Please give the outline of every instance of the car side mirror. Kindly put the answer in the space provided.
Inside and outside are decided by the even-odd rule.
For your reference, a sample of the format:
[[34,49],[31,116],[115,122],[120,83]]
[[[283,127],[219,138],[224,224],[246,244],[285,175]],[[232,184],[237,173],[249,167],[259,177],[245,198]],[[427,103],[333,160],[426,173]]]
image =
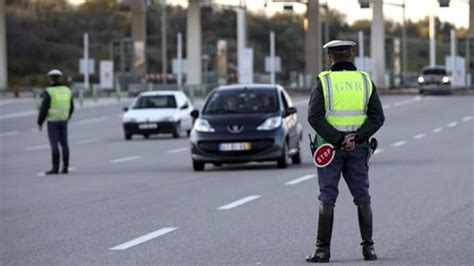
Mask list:
[[194,110],[189,114],[195,119],[197,119],[199,116],[199,111],[195,109],[196,110]]
[[181,108],[181,110],[187,109],[189,106],[188,104],[184,104]]
[[130,109],[127,107],[123,107],[123,111],[126,112]]
[[285,116],[287,116],[297,113],[297,109],[294,107],[288,107],[290,108],[286,109],[285,114]]

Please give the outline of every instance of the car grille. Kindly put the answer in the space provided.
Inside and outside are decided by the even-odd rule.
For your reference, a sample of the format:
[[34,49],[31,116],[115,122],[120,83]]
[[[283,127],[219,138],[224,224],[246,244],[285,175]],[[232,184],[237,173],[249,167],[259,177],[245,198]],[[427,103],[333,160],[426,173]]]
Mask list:
[[[216,155],[227,156],[242,156],[255,154],[263,151],[269,148],[274,144],[274,140],[246,140],[238,141],[232,140],[234,141],[202,141],[198,142],[199,148],[208,153],[211,153]],[[243,151],[219,151],[219,143],[231,143],[233,142],[247,142],[251,143],[251,149]]]

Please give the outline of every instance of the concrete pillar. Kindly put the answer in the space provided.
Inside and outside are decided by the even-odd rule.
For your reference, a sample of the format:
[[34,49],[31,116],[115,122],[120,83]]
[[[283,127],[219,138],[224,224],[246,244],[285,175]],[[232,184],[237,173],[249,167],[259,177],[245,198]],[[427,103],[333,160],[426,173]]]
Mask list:
[[132,39],[134,43],[134,71],[137,76],[143,77],[147,72],[146,44],[146,12],[145,1],[131,1],[132,21]]
[[200,85],[202,82],[201,68],[202,70],[201,61],[201,28],[200,9],[199,0],[189,0],[189,4],[187,14],[187,36],[186,40],[187,54],[187,85]]
[[429,18],[429,44],[430,66],[435,66],[436,64],[436,35],[435,18],[433,14],[431,14]]
[[371,58],[373,62],[373,68],[375,71],[375,75],[373,78],[376,86],[381,87],[385,87],[385,40],[384,23],[383,8],[383,4],[382,0],[373,0],[372,5],[373,11],[373,15],[371,27]]
[[305,56],[306,60],[305,65],[305,71],[306,75],[310,75],[314,77],[321,71],[321,29],[320,25],[319,4],[319,0],[308,0],[307,7],[307,27],[305,37]]
[[4,0],[0,0],[0,91],[4,91],[8,88],[7,63],[6,42],[5,9],[5,7]]

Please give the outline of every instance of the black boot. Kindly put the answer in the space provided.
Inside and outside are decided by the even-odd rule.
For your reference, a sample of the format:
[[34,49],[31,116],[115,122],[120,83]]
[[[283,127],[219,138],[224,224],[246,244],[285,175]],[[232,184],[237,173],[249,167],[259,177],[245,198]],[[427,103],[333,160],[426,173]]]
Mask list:
[[334,207],[322,204],[321,203],[319,210],[319,218],[318,225],[317,238],[316,249],[312,255],[306,257],[306,262],[329,262],[330,256],[330,245],[332,233],[334,212]]
[[60,154],[58,153],[53,152],[52,155],[52,169],[45,173],[47,175],[58,174],[59,172],[59,168]]
[[64,174],[68,174],[69,160],[69,153],[63,151],[63,167],[61,173]]
[[377,256],[374,249],[374,243],[372,239],[373,229],[373,223],[372,212],[370,203],[366,203],[368,204],[363,204],[358,206],[358,216],[359,224],[362,240],[362,252],[365,260],[368,261],[376,260]]

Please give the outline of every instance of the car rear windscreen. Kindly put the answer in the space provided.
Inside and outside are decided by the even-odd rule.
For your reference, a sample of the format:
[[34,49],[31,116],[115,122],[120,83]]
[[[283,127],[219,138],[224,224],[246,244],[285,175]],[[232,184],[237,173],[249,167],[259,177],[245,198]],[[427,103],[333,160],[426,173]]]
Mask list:
[[279,110],[278,100],[276,90],[262,89],[240,89],[236,90],[223,90],[214,92],[210,97],[205,105],[203,113],[206,114],[221,114],[244,113],[273,113]]
[[427,69],[423,71],[423,75],[446,75],[447,73],[445,69]]
[[174,96],[172,95],[154,95],[152,96],[140,96],[135,102],[132,108],[133,109],[138,109],[157,108],[177,108],[177,104]]

